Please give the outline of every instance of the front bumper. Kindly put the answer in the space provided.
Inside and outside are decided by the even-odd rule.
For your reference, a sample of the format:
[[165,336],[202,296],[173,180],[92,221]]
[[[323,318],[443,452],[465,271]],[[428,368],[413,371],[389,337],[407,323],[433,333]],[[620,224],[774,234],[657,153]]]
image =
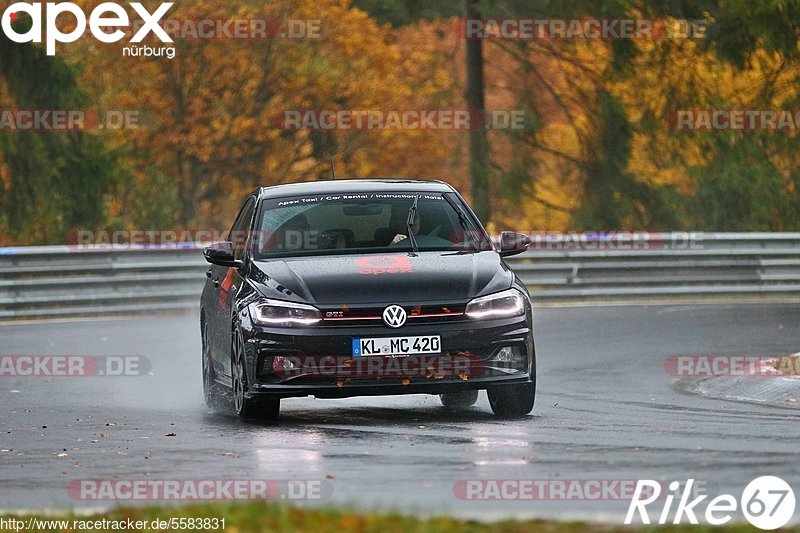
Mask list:
[[[320,398],[409,394],[437,394],[475,389],[485,389],[490,386],[530,382],[535,363],[535,354],[531,316],[528,310],[524,316],[500,319],[482,320],[465,319],[434,324],[408,325],[397,330],[383,326],[336,326],[283,329],[275,329],[251,326],[245,333],[249,380],[248,397],[263,396],[277,398],[312,396]],[[440,335],[442,343],[442,354],[397,358],[382,356],[352,357],[352,339],[358,338],[421,336]],[[282,369],[287,360],[295,364],[294,370]]]

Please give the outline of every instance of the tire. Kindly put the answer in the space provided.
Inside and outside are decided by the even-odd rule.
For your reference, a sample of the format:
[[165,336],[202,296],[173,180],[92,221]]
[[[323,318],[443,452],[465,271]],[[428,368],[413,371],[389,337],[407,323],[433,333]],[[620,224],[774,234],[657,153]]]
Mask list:
[[536,388],[536,362],[535,351],[533,351],[533,356],[529,372],[531,379],[530,383],[517,384],[513,385],[500,385],[493,387],[489,387],[487,390],[488,397],[491,408],[495,415],[502,418],[520,418],[529,414],[533,409],[535,400]]
[[449,409],[456,409],[469,407],[475,404],[478,400],[479,390],[468,390],[463,391],[439,394],[442,404]]
[[225,408],[226,391],[224,387],[216,381],[216,376],[211,362],[211,358],[208,327],[204,321],[201,325],[202,353],[202,366],[204,399],[207,407],[214,411],[219,411]]
[[536,398],[536,349],[532,344],[531,348],[532,358],[529,373],[531,377],[531,383],[521,383],[517,385],[498,385],[493,387],[489,387],[486,391],[489,397],[489,403],[493,413],[501,418],[520,418],[530,413],[533,409],[533,405]]
[[279,417],[280,409],[280,399],[264,399],[248,398],[246,393],[249,388],[245,366],[244,342],[241,333],[238,328],[234,331],[232,346],[232,382],[234,411],[241,419],[270,420],[275,420]]
[[535,383],[523,383],[525,384],[498,386],[487,389],[490,406],[495,415],[502,418],[520,418],[530,413],[533,409],[535,397]]

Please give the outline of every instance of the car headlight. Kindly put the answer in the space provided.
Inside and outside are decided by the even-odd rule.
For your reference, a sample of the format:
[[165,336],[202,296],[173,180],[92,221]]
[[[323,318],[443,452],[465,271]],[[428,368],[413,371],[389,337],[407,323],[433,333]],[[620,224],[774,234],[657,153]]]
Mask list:
[[301,325],[311,325],[321,321],[321,315],[318,309],[310,305],[291,302],[267,299],[263,299],[249,305],[249,311],[253,322],[259,325],[277,327],[289,327]]
[[524,296],[517,289],[510,289],[501,292],[473,299],[467,304],[466,311],[466,315],[476,319],[498,317],[506,317],[519,316],[524,314],[525,310]]

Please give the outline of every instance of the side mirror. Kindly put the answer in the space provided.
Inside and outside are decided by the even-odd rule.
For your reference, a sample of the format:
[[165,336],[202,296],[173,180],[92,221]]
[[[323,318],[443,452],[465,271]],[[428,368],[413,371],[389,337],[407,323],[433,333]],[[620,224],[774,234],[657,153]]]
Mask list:
[[221,266],[239,268],[243,267],[243,262],[235,259],[234,256],[233,244],[230,242],[221,242],[210,245],[204,249],[204,257],[209,263]]
[[502,232],[500,239],[500,248],[499,255],[502,257],[507,257],[519,254],[527,251],[528,247],[532,242],[529,236],[521,233],[513,232]]

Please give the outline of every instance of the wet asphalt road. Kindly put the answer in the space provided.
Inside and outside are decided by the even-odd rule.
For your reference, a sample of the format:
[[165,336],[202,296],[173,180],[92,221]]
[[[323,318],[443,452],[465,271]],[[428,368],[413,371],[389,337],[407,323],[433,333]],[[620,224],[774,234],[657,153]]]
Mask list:
[[454,496],[453,485],[463,479],[636,479],[683,480],[689,477],[704,481],[711,492],[739,494],[750,479],[767,474],[782,476],[800,494],[800,410],[710,399],[685,393],[664,370],[664,359],[672,354],[791,353],[800,351],[800,304],[713,304],[542,308],[535,312],[540,387],[533,416],[517,422],[494,419],[483,392],[477,406],[457,415],[444,410],[436,397],[422,396],[284,401],[281,420],[273,425],[240,422],[235,417],[208,413],[201,400],[199,322],[193,314],[0,326],[0,353],[7,355],[37,354],[140,355],[152,361],[152,375],[141,377],[46,378],[0,378],[0,508],[107,507],[108,502],[74,501],[67,492],[69,481],[81,479],[197,479],[242,478],[323,480],[333,493],[321,503],[485,518],[534,516],[621,519],[628,501],[465,501]]

